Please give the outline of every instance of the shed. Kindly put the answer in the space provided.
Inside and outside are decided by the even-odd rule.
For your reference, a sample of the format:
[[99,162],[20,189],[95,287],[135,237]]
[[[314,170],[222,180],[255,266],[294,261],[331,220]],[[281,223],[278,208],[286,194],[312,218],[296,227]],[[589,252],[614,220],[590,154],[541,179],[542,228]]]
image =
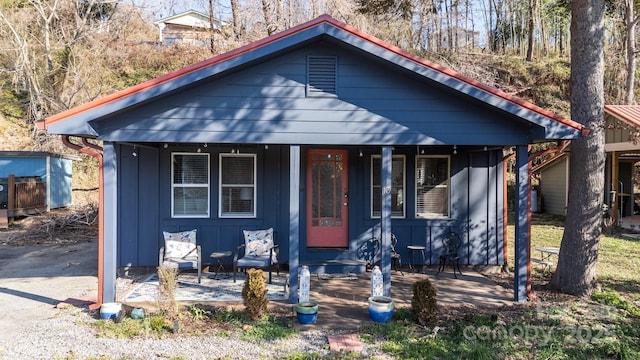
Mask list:
[[34,209],[22,209],[8,203],[9,191],[8,184],[10,176],[14,176],[18,182],[35,182],[42,183],[44,199],[37,208],[47,210],[68,206],[72,204],[72,162],[80,158],[76,156],[58,154],[47,152],[15,151],[0,151],[0,184],[4,188],[0,193],[0,208],[9,210],[9,216],[27,213]]
[[[391,231],[398,237],[397,250],[407,259],[409,246],[425,246],[427,264],[437,263],[444,239],[451,230],[459,234],[463,242],[459,252],[461,264],[504,266],[507,221],[505,146],[516,147],[515,301],[526,301],[529,272],[529,238],[530,180],[527,149],[530,143],[552,139],[570,140],[589,134],[580,124],[419,57],[325,15],[278,34],[47,118],[42,125],[50,134],[60,134],[68,146],[101,159],[103,232],[100,242],[99,301],[114,301],[116,272],[118,266],[157,266],[162,230],[196,228],[203,253],[233,251],[241,241],[241,231],[273,227],[279,236],[281,260],[290,273],[290,302],[297,302],[299,264],[324,264],[336,259],[345,271],[365,271],[351,264],[362,257],[362,249],[375,237],[382,243],[380,255],[386,294],[391,294]],[[96,146],[92,139],[103,140],[103,148]]]

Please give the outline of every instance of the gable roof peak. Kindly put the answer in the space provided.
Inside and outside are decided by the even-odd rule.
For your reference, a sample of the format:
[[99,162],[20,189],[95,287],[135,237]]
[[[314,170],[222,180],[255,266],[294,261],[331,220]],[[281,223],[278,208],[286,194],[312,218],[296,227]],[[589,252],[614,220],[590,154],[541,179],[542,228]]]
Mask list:
[[[370,48],[375,48],[374,52],[386,53],[393,57],[393,61],[414,63],[419,68],[426,69],[474,90],[475,94],[485,100],[491,98],[497,101],[503,101],[537,116],[560,123],[576,130],[583,136],[588,134],[589,130],[581,124],[556,114],[508,93],[465,76],[451,69],[427,60],[337,20],[326,13],[309,21],[230,51],[210,58],[164,75],[147,81],[104,97],[65,111],[47,118],[45,122],[45,127],[47,125],[125,98],[132,95],[154,88],[207,68],[258,50],[287,38],[316,28],[316,34],[323,34],[339,38],[341,34],[371,45]],[[335,33],[336,28],[340,33]]]

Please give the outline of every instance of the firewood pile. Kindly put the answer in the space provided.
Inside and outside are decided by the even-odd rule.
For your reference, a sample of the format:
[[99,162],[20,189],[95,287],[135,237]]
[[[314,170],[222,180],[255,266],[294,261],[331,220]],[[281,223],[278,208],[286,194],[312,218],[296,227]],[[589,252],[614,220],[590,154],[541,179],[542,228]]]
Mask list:
[[14,219],[13,223],[7,231],[0,231],[0,244],[15,246],[21,246],[42,244],[63,245],[69,245],[84,242],[88,242],[97,240],[98,228],[98,212],[97,205],[93,204],[78,206],[52,210],[48,212],[37,215]]

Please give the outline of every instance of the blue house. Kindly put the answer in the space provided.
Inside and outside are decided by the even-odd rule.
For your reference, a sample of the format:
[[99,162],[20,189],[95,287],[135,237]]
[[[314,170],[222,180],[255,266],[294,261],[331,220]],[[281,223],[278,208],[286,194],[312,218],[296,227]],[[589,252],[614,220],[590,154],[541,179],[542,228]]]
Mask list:
[[[8,203],[8,192],[7,185],[9,176],[12,175],[18,178],[27,178],[34,180],[42,184],[45,190],[44,195],[44,210],[46,210],[68,206],[72,204],[72,162],[80,157],[46,152],[18,151],[0,151],[0,185],[2,185],[2,189],[0,189],[0,209],[13,209]],[[25,214],[30,209],[25,209]],[[13,216],[13,212],[8,215]]]
[[[288,265],[291,283],[290,302],[297,302],[297,277],[300,264],[310,263],[320,272],[331,259],[344,266],[333,271],[364,271],[351,260],[362,260],[362,250],[373,237],[382,239],[381,261],[387,295],[390,291],[390,232],[400,240],[396,248],[406,260],[408,244],[425,246],[427,264],[437,263],[444,236],[455,230],[464,241],[459,253],[464,264],[503,265],[505,261],[506,195],[506,168],[503,158],[503,147],[516,147],[516,251],[514,300],[526,301],[529,269],[529,178],[527,148],[530,143],[552,139],[576,139],[589,133],[582,125],[409,53],[327,16],[323,16],[265,39],[47,118],[43,125],[51,134],[60,134],[69,146],[102,159],[104,228],[101,243],[101,301],[114,301],[117,266],[157,266],[163,230],[196,228],[203,253],[236,249],[243,229],[275,228],[280,249],[280,262]],[[103,148],[97,147],[91,140],[103,140]]]

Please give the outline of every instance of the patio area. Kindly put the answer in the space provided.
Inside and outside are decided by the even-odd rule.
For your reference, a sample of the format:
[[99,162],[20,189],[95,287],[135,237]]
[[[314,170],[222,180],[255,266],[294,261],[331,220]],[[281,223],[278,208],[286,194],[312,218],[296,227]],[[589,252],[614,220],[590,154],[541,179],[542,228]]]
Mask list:
[[[397,308],[410,307],[413,294],[412,284],[427,277],[438,289],[437,300],[438,306],[442,308],[461,307],[470,307],[490,311],[494,311],[505,306],[515,305],[512,291],[497,284],[488,278],[469,268],[463,268],[463,274],[456,279],[449,268],[438,275],[436,267],[426,267],[424,273],[415,273],[392,271],[391,294]],[[319,310],[316,325],[297,325],[303,328],[316,328],[350,330],[355,330],[364,323],[371,322],[367,307],[367,299],[370,293],[370,273],[354,274],[325,275],[312,274],[310,286],[310,299],[319,303]],[[210,303],[214,305],[233,306],[242,305],[241,290],[245,279],[240,277],[234,285],[230,274],[220,274],[214,280],[214,275],[204,272],[201,285],[197,283],[197,276],[193,273],[180,273],[179,278],[178,300],[183,303]],[[140,284],[134,289],[119,297],[119,301],[131,306],[154,307],[152,286],[153,276],[147,281]],[[286,279],[286,272],[281,272],[279,277],[274,274],[273,283],[269,287],[270,306],[291,307],[292,317],[294,312],[293,305],[287,303],[287,296],[285,287]],[[147,298],[141,297],[142,286],[147,286]]]

